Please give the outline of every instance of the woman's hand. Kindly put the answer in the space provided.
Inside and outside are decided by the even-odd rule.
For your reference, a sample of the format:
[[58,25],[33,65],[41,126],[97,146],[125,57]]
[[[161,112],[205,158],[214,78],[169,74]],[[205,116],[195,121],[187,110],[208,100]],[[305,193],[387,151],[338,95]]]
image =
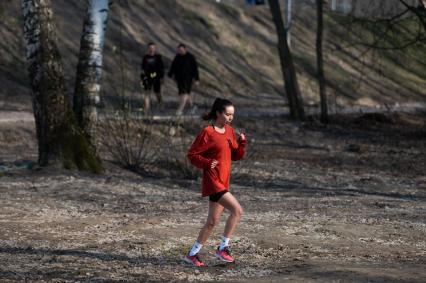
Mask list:
[[236,127],[235,132],[237,138],[237,142],[240,143],[246,143],[247,139],[246,137],[245,130],[241,128],[237,128]]
[[245,133],[241,133],[239,136],[239,142],[246,141],[246,134]]
[[217,160],[213,160],[210,167],[212,168],[210,169],[214,169],[217,165],[219,162]]

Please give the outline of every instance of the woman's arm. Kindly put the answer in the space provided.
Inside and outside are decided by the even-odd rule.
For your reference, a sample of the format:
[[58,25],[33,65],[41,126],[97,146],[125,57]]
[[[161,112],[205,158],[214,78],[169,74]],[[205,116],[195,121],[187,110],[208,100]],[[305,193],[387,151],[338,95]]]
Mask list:
[[231,158],[234,162],[243,158],[245,154],[245,147],[247,143],[247,140],[245,134],[240,134],[237,141],[234,133],[234,142],[238,144],[238,147],[235,148],[231,146],[231,150],[232,150],[231,154]]
[[239,160],[243,158],[245,154],[245,146],[247,142],[245,140],[244,143],[242,143],[240,142],[237,148],[232,150],[231,160],[235,161]]
[[188,152],[187,156],[191,163],[195,166],[201,169],[206,169],[210,167],[213,160],[211,159],[206,158],[201,154],[205,152],[209,149],[208,141],[208,137],[209,138],[207,133],[204,129],[196,138],[192,144]]

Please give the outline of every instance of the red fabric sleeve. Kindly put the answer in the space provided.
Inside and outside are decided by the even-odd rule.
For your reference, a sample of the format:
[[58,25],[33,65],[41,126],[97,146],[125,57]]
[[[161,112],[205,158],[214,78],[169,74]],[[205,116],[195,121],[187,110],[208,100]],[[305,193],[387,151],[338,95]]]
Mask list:
[[232,157],[231,157],[233,161],[235,161],[239,160],[243,158],[245,154],[245,149],[246,141],[243,141],[245,142],[239,144],[238,148],[232,150]]
[[209,149],[208,140],[208,134],[206,130],[203,130],[196,138],[192,144],[188,152],[187,156],[191,163],[195,166],[201,169],[207,169],[211,164],[212,160],[204,157],[205,156],[201,155]]
[[237,142],[234,131],[233,132],[233,142],[238,145],[236,148],[232,147],[231,159],[234,161],[235,161],[239,160],[243,158],[245,154],[245,147],[247,143],[247,140],[242,140],[244,141]]

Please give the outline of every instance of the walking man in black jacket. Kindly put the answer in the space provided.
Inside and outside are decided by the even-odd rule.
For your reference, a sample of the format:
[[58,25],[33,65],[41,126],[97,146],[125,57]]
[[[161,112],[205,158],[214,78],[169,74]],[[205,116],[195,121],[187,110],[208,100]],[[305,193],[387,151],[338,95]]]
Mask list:
[[178,88],[178,92],[180,96],[180,104],[176,113],[178,115],[182,115],[184,109],[187,103],[188,103],[190,107],[193,107],[193,102],[191,94],[191,91],[193,80],[197,86],[199,83],[199,79],[198,66],[195,58],[192,54],[188,52],[187,47],[183,44],[179,44],[176,55],[172,63],[168,76],[175,79]]
[[145,114],[150,113],[151,93],[154,92],[157,98],[160,108],[162,103],[161,88],[162,81],[164,77],[164,66],[161,55],[156,53],[156,48],[155,44],[151,42],[148,46],[147,54],[143,57],[142,64],[141,68],[142,68],[141,78],[142,84],[144,91],[144,108]]

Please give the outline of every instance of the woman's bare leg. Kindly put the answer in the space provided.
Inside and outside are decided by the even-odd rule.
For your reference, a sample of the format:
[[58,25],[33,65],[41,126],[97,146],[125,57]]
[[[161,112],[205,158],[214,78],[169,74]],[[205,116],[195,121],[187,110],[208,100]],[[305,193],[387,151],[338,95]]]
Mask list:
[[229,192],[228,192],[221,197],[218,202],[220,205],[230,211],[230,214],[226,222],[225,228],[223,236],[227,238],[229,238],[232,236],[233,232],[243,213],[243,211],[239,203],[235,197]]
[[221,203],[209,201],[209,210],[207,220],[200,232],[197,240],[199,243],[204,245],[208,238],[211,234],[215,226],[219,223],[221,215],[225,207],[220,204]]

